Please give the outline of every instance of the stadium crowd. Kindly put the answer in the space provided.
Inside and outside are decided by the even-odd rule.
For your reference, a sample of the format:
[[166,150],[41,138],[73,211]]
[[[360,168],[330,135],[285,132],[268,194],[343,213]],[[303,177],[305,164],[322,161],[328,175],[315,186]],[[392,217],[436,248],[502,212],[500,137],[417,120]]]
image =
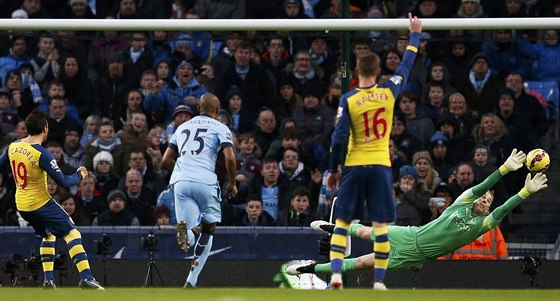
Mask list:
[[[328,219],[335,191],[327,190],[325,183],[330,141],[341,91],[341,44],[338,33],[312,32],[220,32],[200,31],[168,32],[155,30],[149,32],[129,31],[80,32],[69,30],[43,32],[11,31],[0,34],[0,103],[2,147],[26,136],[24,119],[35,107],[49,113],[49,137],[45,146],[54,155],[61,170],[68,175],[84,164],[91,173],[80,184],[65,191],[49,178],[49,191],[78,225],[162,225],[175,223],[173,193],[167,185],[171,172],[162,167],[162,155],[176,127],[198,114],[197,105],[201,95],[210,91],[221,100],[220,120],[235,134],[239,194],[231,200],[224,196],[222,225],[306,226],[315,219]],[[441,209],[465,190],[483,180],[505,160],[514,147],[526,152],[541,145],[551,123],[547,99],[522,85],[528,80],[560,82],[560,47],[557,30],[501,30],[456,30],[423,32],[420,48],[405,91],[397,100],[390,145],[398,225],[422,225],[441,214]],[[341,12],[339,0],[242,0],[160,0],[5,0],[0,2],[0,17],[7,18],[137,19],[260,18],[338,18]],[[560,2],[552,0],[376,0],[351,2],[351,18],[402,18],[410,11],[419,18],[560,17]],[[397,31],[360,31],[352,33],[351,70],[358,55],[372,50],[382,58],[381,82],[394,73],[406,48],[408,37]],[[15,207],[13,182],[6,169],[0,175],[0,225],[26,226]],[[522,187],[524,175],[511,173],[495,186],[495,208]],[[227,180],[224,162],[219,160],[216,169],[223,188]],[[443,197],[447,203],[430,202],[431,197]],[[358,80],[351,76],[350,88],[356,87]]]

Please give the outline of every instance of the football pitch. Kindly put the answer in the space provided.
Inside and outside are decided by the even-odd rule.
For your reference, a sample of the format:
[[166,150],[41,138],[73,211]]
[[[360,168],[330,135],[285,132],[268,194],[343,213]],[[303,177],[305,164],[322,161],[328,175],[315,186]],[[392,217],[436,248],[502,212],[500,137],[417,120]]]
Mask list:
[[129,300],[140,301],[178,300],[185,301],[312,301],[358,301],[362,300],[373,301],[432,301],[436,300],[455,301],[507,301],[512,300],[527,301],[531,300],[546,301],[560,301],[560,290],[477,290],[395,289],[385,292],[380,292],[369,289],[347,289],[342,291],[322,290],[297,290],[291,289],[213,288],[186,289],[170,288],[108,288],[105,292],[64,288],[53,290],[46,290],[39,288],[0,288],[0,300],[28,300],[32,301],[47,300],[96,301],[125,301]]

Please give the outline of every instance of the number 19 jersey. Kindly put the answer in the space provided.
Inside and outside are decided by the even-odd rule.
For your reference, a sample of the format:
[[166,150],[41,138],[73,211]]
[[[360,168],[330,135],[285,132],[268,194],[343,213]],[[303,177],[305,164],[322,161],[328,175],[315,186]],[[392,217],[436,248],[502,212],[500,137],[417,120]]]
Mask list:
[[221,148],[233,145],[231,132],[227,126],[207,115],[200,115],[186,122],[179,126],[171,138],[169,146],[177,152],[178,156],[170,181],[170,185],[182,180],[198,182],[212,185],[218,183],[215,167],[218,153]]

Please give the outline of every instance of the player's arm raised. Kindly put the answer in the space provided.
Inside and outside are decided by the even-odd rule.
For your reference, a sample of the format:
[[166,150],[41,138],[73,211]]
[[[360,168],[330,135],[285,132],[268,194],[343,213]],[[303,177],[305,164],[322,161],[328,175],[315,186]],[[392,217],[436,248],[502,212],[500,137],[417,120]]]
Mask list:
[[514,171],[520,169],[526,161],[526,155],[521,151],[516,150],[518,149],[513,149],[511,154],[501,166],[481,183],[475,186],[471,190],[473,195],[478,198],[488,191],[492,187],[505,175],[511,171]]
[[45,149],[41,149],[41,155],[39,161],[39,165],[57,184],[66,188],[73,185],[78,184],[87,174],[87,170],[83,171],[84,167],[79,168],[74,174],[68,175],[64,175],[58,166],[55,159],[49,151]]

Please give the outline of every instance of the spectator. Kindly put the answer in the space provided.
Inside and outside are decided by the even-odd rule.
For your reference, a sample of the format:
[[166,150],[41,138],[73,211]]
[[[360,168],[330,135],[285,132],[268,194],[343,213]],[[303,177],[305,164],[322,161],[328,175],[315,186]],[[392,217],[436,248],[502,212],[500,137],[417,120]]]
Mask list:
[[95,82],[106,73],[106,68],[109,62],[108,59],[113,58],[115,54],[126,50],[127,43],[122,34],[117,31],[100,31],[90,44],[90,50],[88,56],[88,78],[91,82]]
[[316,210],[319,191],[322,179],[322,174],[317,168],[311,172],[299,159],[299,153],[297,148],[292,147],[284,148],[283,159],[279,163],[280,177],[284,179],[284,182],[289,183],[290,187],[293,188],[298,186],[302,186],[310,189],[312,194],[310,197],[310,204],[313,210]]
[[171,213],[169,208],[165,205],[161,205],[156,208],[153,212],[153,218],[155,225],[156,226],[160,227],[162,226],[166,226],[170,225],[170,217]]
[[12,101],[12,93],[6,88],[0,88],[0,134],[6,134],[14,131],[17,125],[20,120],[15,110],[11,109]]
[[456,85],[457,91],[464,95],[469,108],[481,115],[485,113],[493,110],[495,96],[498,90],[503,87],[503,83],[495,74],[493,76],[489,66],[490,62],[486,55],[482,53],[478,53],[472,59],[469,72],[465,74],[459,74],[460,78]]
[[47,186],[48,192],[55,201],[60,201],[62,195],[66,193],[67,193],[66,189],[61,186],[60,186],[49,176],[47,176]]
[[[455,92],[455,88],[450,83],[451,79],[451,75],[446,65],[442,62],[436,60],[431,66],[427,75],[427,84],[436,83],[442,87],[443,91],[443,95],[444,99],[449,99],[449,96]],[[421,103],[427,103],[426,97],[428,94],[428,90],[430,87],[430,85],[424,85]]]
[[482,144],[477,144],[472,151],[472,158],[470,164],[474,174],[474,183],[480,183],[494,171],[495,167],[488,164],[488,160],[489,152],[488,148]]
[[240,226],[273,226],[274,224],[272,217],[263,209],[263,201],[260,195],[256,194],[248,195],[247,201],[246,199],[245,209],[239,217],[237,223]]
[[453,197],[456,198],[460,195],[466,190],[474,185],[474,174],[472,166],[469,163],[464,162],[457,164],[456,171],[456,178],[451,182],[449,186],[453,194]]
[[49,107],[49,115],[48,119],[49,131],[49,136],[47,141],[56,141],[60,145],[64,145],[66,133],[70,129],[78,133],[82,133],[83,129],[76,120],[67,114],[67,100],[60,96],[56,96],[51,99]]
[[509,138],[507,127],[501,119],[493,113],[488,113],[483,115],[479,124],[475,126],[472,137],[471,146],[467,149],[472,149],[475,144],[483,144],[487,146],[489,150],[489,164],[495,166],[504,159],[513,148],[513,143],[510,136]]
[[449,254],[448,254],[437,259],[466,260],[508,260],[509,257],[505,240],[499,226],[486,232],[470,243]]
[[174,193],[172,189],[172,186],[170,186],[161,192],[157,199],[157,205],[156,209],[163,206],[167,207],[170,211],[170,219],[169,223],[172,225],[177,225],[176,215],[175,208],[175,204]]
[[[158,196],[165,187],[164,179],[154,171],[152,165],[146,160],[147,156],[143,148],[132,148],[129,152],[129,161],[128,165],[129,169],[134,169],[140,172],[143,182],[143,188],[149,191],[154,197]],[[120,188],[124,189],[125,181],[121,179]],[[136,215],[142,220],[139,214]]]
[[141,225],[147,226],[155,224],[152,216],[156,203],[156,196],[149,190],[144,187],[142,177],[138,170],[132,168],[125,174],[125,190],[124,190],[126,198],[126,209],[133,213],[139,220]]
[[[433,196],[430,200],[428,206],[431,212],[431,216],[430,220],[433,220],[437,218],[450,206],[454,199],[453,198],[452,192],[448,185],[442,183],[438,185],[434,191]],[[432,201],[433,198],[438,198],[439,200]],[[439,201],[443,198],[443,202]]]
[[145,149],[148,131],[147,119],[146,114],[140,111],[136,111],[131,113],[131,119],[128,120],[127,124],[125,124],[123,128],[117,135],[117,136],[121,141],[128,149],[135,148]]
[[261,107],[266,106],[272,108],[274,97],[274,84],[267,71],[262,65],[253,63],[250,59],[251,47],[246,41],[238,45],[234,53],[234,60],[233,64],[229,65],[219,77],[217,89],[221,99],[225,100],[227,90],[232,86],[237,86],[241,91],[244,97],[243,102],[243,106],[254,116]]
[[10,45],[9,54],[5,56],[0,57],[0,75],[1,83],[5,83],[7,80],[7,75],[8,71],[13,70],[18,70],[21,65],[24,64],[29,63],[30,59],[26,54],[27,48],[27,42],[24,36],[17,35],[13,35],[9,40]]
[[421,151],[414,154],[412,162],[414,167],[417,171],[419,176],[419,183],[421,183],[426,190],[430,191],[430,195],[438,184],[442,183],[438,173],[434,168],[432,160],[429,151]]
[[198,70],[204,62],[202,58],[194,51],[194,47],[197,41],[195,41],[193,35],[187,32],[181,32],[176,35],[170,43],[171,49],[171,60],[173,65],[178,66],[179,62],[185,61],[189,62],[193,66],[194,70]]
[[[53,156],[56,161],[57,165],[63,174],[71,174],[71,173],[76,171],[76,169],[65,162],[62,153],[63,153],[62,148],[59,143],[55,141],[51,141],[46,143],[46,147]],[[71,188],[75,193],[75,186],[71,186],[73,187]]]
[[431,138],[431,146],[429,151],[433,161],[434,167],[438,174],[442,175],[446,175],[449,169],[455,166],[456,162],[451,160],[451,156],[448,155],[448,148],[449,142],[447,137],[440,131],[436,131]]
[[219,78],[223,72],[228,69],[230,65],[234,64],[234,54],[241,42],[242,44],[241,33],[237,32],[230,32],[224,37],[224,42],[221,48],[216,56],[212,61],[212,66],[214,71],[221,74],[216,74]]
[[4,85],[9,90],[12,95],[13,102],[12,107],[17,110],[19,118],[23,120],[25,119],[35,106],[35,101],[34,103],[33,97],[29,89],[23,89],[22,78],[20,74],[17,70],[9,70],[6,74]]
[[396,212],[396,224],[403,226],[418,226],[427,223],[429,218],[428,203],[431,192],[426,190],[420,180],[418,173],[415,168],[409,165],[405,165],[399,169],[399,179],[394,188],[395,192]]
[[406,91],[400,94],[397,100],[398,107],[405,117],[406,121],[406,128],[408,132],[419,140],[420,140],[422,149],[427,149],[431,135],[434,131],[434,124],[428,117],[420,115],[417,109],[418,105],[418,99],[413,93]]
[[39,51],[38,51],[37,55],[30,60],[34,70],[34,79],[39,83],[43,90],[46,90],[50,82],[58,77],[60,68],[64,63],[58,52],[58,50],[55,45],[55,41],[53,36],[48,34],[44,34],[39,37],[38,44]]
[[399,171],[401,167],[407,164],[407,159],[405,154],[399,150],[397,149],[395,141],[392,137],[389,140],[389,150],[391,161],[391,165],[393,177],[393,182],[394,182],[398,181],[399,177]]
[[94,87],[88,79],[85,65],[82,64],[75,55],[67,55],[64,60],[63,66],[60,70],[58,80],[62,85],[65,92],[64,96],[68,99],[69,104],[76,107],[78,115],[77,117],[81,120],[85,120],[87,117],[94,109],[92,105],[94,93]]
[[127,93],[131,90],[137,88],[137,75],[131,73],[128,67],[125,68],[125,59],[121,53],[115,53],[107,58],[107,71],[96,81],[96,97],[101,101],[94,112],[99,114],[104,117],[108,117],[115,122],[115,129],[120,130],[123,124],[120,119],[124,112],[126,106],[125,103]]
[[[126,95],[126,106],[122,113],[120,117],[120,121],[124,126],[126,128],[131,125],[133,121],[132,114],[138,112],[143,114],[143,108],[144,95],[139,91],[135,89],[131,89]],[[153,124],[154,120],[150,119],[146,116],[146,123],[150,123]]]
[[395,110],[394,114],[392,127],[391,134],[391,139],[393,139],[395,144],[396,151],[401,153],[405,155],[404,162],[412,162],[412,158],[413,154],[422,149],[422,143],[420,139],[413,135],[408,132],[407,127],[407,121],[404,114],[401,110]]
[[505,83],[505,87],[514,91],[515,95],[514,99],[515,103],[514,111],[521,115],[523,119],[527,120],[535,135],[535,141],[539,146],[542,139],[548,130],[549,126],[546,119],[544,111],[538,100],[533,96],[527,93],[524,88],[524,80],[521,74],[517,72],[511,72],[506,78]]
[[296,86],[295,82],[287,78],[283,78],[277,85],[279,90],[278,97],[279,99],[276,103],[276,107],[274,108],[275,114],[279,120],[286,118],[291,118],[297,107],[303,105],[303,99],[297,94],[295,90]]
[[[457,122],[455,131],[453,136],[464,139],[468,138],[471,134],[478,117],[477,115],[475,116],[472,111],[468,108],[465,97],[460,93],[456,92],[449,96],[449,112],[454,118]],[[445,114],[442,117],[442,119],[447,119],[451,122],[449,124],[453,126],[453,119],[449,118],[449,115]],[[437,127],[440,131],[445,132],[441,128],[441,124],[438,123]],[[453,139],[449,136],[448,138]]]
[[[507,128],[508,136],[510,136],[512,140],[512,144],[527,154],[531,150],[536,147],[537,143],[535,135],[531,128],[527,119],[522,117],[515,108],[515,95],[514,91],[508,88],[503,88],[498,93],[498,103],[496,114],[504,123]],[[486,177],[482,177],[483,180]]]
[[90,142],[86,147],[86,153],[85,166],[89,169],[94,169],[94,156],[101,151],[108,151],[111,155],[111,172],[115,177],[120,178],[124,173],[125,168],[124,163],[125,147],[119,138],[114,136],[114,129],[111,122],[107,120],[108,121],[103,121],[99,127],[98,137]]
[[167,138],[166,144],[167,142],[168,144],[171,137],[178,127],[185,122],[190,120],[194,114],[190,107],[186,105],[177,105],[174,110],[172,116],[173,120],[167,125],[165,133]]
[[80,145],[80,141],[81,135],[83,131],[81,127],[72,126],[68,126],[66,130],[66,135],[64,139],[64,142],[62,151],[62,155],[66,163],[76,169],[84,165],[86,153],[85,148]]
[[66,194],[61,195],[59,202],[61,206],[70,217],[73,223],[77,226],[87,226],[92,225],[89,216],[83,210],[79,203],[73,195],[69,193],[64,193]]
[[231,114],[233,122],[233,130],[237,133],[241,134],[253,131],[255,127],[253,116],[245,107],[243,103],[244,96],[241,91],[237,86],[233,86],[228,89],[225,100],[227,103],[228,110]]
[[[491,70],[493,74],[497,74],[501,79],[513,71],[517,71],[525,77],[529,77],[531,73],[531,68],[532,62],[530,57],[526,56],[521,53],[517,44],[514,40],[516,38],[514,30],[503,29],[493,30],[493,39],[487,41],[482,44],[482,51],[492,63]],[[514,0],[511,2],[519,1],[521,0]]]
[[293,226],[306,227],[313,221],[317,219],[313,209],[311,207],[311,198],[312,200],[311,192],[309,189],[303,186],[296,186],[292,191],[291,195],[290,204],[289,208],[283,210],[279,212],[278,226]]
[[261,161],[261,171],[260,175],[254,178],[249,191],[249,194],[255,193],[261,196],[263,201],[264,209],[272,218],[275,223],[278,218],[279,212],[289,206],[290,185],[280,178],[280,173],[277,160],[273,158],[266,158]]
[[521,40],[518,45],[522,54],[531,58],[536,64],[535,72],[533,72],[532,77],[534,80],[543,81],[554,81],[560,84],[560,63],[557,59],[560,55],[560,47],[558,33],[557,29],[547,29],[543,31],[543,39],[542,43],[536,44],[532,44],[527,40]]
[[97,189],[97,177],[92,173],[90,173],[80,182],[78,190],[76,194],[77,201],[85,213],[89,218],[88,225],[90,225],[94,218],[102,212],[108,209],[108,205],[106,200],[106,196],[102,194],[101,190]]
[[286,69],[287,75],[287,79],[296,83],[295,90],[298,95],[302,95],[305,93],[307,85],[313,85],[320,97],[326,92],[324,72],[320,67],[314,65],[311,59],[311,56],[307,50],[299,50],[294,56],[294,63],[288,65]]
[[80,140],[80,146],[84,148],[85,148],[87,144],[98,137],[97,135],[101,121],[101,117],[100,119],[98,115],[89,115],[85,120],[84,126],[84,130]]
[[155,173],[159,175],[164,177],[168,175],[167,170],[162,168],[162,159],[163,153],[166,147],[167,143],[163,144],[162,145],[162,141],[165,142],[165,139],[161,137],[165,137],[163,129],[161,126],[156,126],[150,130],[147,135],[146,153],[148,154],[149,160],[148,165],[152,166]]
[[297,107],[293,115],[297,127],[300,132],[303,148],[313,149],[314,153],[326,153],[330,146],[330,136],[334,127],[334,114],[333,110],[320,102],[323,95],[321,92],[322,87],[318,84],[308,84],[302,94],[304,98],[303,106]]
[[291,59],[289,51],[286,47],[284,39],[278,36],[276,37],[271,37],[268,41],[267,47],[262,56],[262,63],[265,68],[269,70],[273,74],[277,84],[279,85],[284,76],[284,72],[287,64],[291,62]]
[[151,114],[161,109],[165,110],[165,116],[164,121],[167,122],[171,121],[174,109],[177,105],[182,104],[188,105],[194,113],[197,109],[197,105],[202,95],[208,92],[207,88],[202,87],[194,77],[194,69],[192,64],[187,61],[182,61],[178,66],[172,81],[169,85],[164,87],[162,83],[159,80],[155,90],[146,97],[143,105],[144,109]]
[[125,60],[132,62],[132,69],[134,69],[129,72],[134,72],[134,74],[141,74],[146,70],[150,69],[154,63],[154,58],[153,54],[147,47],[149,41],[148,34],[142,31],[138,31],[130,33],[130,40],[129,42],[130,46],[128,50],[124,52]]
[[272,110],[266,108],[261,110],[258,114],[256,123],[257,127],[252,133],[255,138],[255,141],[261,150],[263,155],[267,153],[269,148],[272,143],[277,137],[277,131],[276,129],[277,125],[276,118]]
[[125,204],[126,197],[124,193],[120,190],[115,189],[110,192],[107,198],[109,209],[101,213],[93,219],[92,226],[140,226],[140,223],[138,219],[135,215],[125,208],[126,202]]

